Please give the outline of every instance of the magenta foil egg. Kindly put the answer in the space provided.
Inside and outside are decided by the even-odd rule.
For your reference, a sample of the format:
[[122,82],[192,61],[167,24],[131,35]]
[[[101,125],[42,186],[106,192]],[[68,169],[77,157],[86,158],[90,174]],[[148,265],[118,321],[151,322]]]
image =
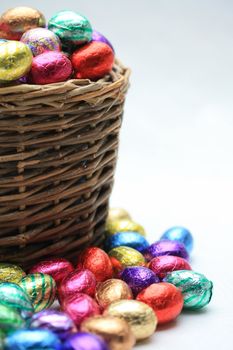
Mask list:
[[62,349],[67,350],[110,350],[108,346],[104,340],[100,337],[94,334],[92,334],[84,332],[80,332],[76,334],[69,337],[64,344],[63,343]]
[[183,243],[177,241],[167,240],[159,240],[151,245],[147,248],[144,254],[145,258],[149,261],[156,257],[161,256],[167,255],[178,256],[183,258],[187,260],[189,257],[189,255]]
[[20,41],[29,46],[34,56],[36,56],[48,51],[60,51],[61,49],[61,44],[60,40],[56,34],[49,30],[44,28],[33,28],[35,29],[31,29],[24,33],[20,40]]
[[187,261],[181,257],[168,255],[166,255],[162,256],[156,257],[151,260],[149,264],[149,268],[162,280],[169,272],[180,270],[191,270],[191,267]]

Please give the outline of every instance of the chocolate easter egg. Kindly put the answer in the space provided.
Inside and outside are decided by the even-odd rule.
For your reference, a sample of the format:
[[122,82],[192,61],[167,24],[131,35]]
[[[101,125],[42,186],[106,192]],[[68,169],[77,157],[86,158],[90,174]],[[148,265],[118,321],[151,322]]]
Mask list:
[[0,263],[0,282],[9,282],[16,283],[16,284],[26,275],[24,271],[18,266],[13,264],[7,263]]

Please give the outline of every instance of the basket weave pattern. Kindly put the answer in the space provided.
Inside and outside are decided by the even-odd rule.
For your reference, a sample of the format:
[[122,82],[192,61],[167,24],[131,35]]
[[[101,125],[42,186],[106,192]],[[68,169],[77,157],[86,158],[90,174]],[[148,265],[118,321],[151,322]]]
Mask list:
[[0,88],[0,261],[16,262],[27,268],[36,261],[47,256],[63,256],[71,259],[87,244],[98,244],[103,240],[104,224],[107,213],[109,196],[111,192],[118,148],[118,136],[121,123],[125,96],[128,86],[129,71],[116,60],[112,73],[97,82],[86,80],[72,80],[62,83],[41,86],[35,85],[22,85]]

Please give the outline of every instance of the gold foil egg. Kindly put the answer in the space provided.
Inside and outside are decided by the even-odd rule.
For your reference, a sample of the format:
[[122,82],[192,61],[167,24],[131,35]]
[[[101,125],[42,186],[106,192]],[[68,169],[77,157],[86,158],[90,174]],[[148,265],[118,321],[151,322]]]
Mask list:
[[156,328],[157,324],[157,318],[152,308],[144,303],[133,300],[121,300],[113,303],[105,310],[104,315],[118,317],[125,320],[130,325],[136,340],[142,340],[147,338],[151,336],[154,332]]
[[6,11],[0,18],[0,38],[12,40],[19,40],[24,32],[30,29],[40,27],[45,27],[46,22],[44,16],[41,12],[36,9],[28,7],[16,7]]
[[109,222],[117,220],[131,220],[131,216],[130,215],[125,209],[121,208],[110,208],[108,213],[107,222]]
[[124,299],[133,299],[133,297],[132,292],[130,288],[124,281],[117,279],[110,279],[98,284],[96,291],[95,297],[98,303],[102,309],[104,309],[109,305],[115,301],[121,300]]
[[135,337],[128,323],[123,319],[117,317],[107,316],[94,316],[96,317],[91,317],[84,321],[81,325],[81,331],[86,332],[93,333],[102,337],[106,341],[108,345],[110,350],[131,350],[135,343]]
[[18,266],[13,264],[7,263],[0,263],[0,282],[10,282],[18,284],[22,278],[26,275],[24,271]]
[[115,272],[116,273],[120,272],[122,270],[127,267],[134,266],[145,266],[146,262],[144,256],[138,251],[130,247],[124,246],[118,246],[120,247],[113,248],[108,254],[111,260],[112,265]]
[[29,274],[22,279],[19,285],[28,295],[34,307],[34,311],[37,312],[41,311],[41,310],[49,308],[53,303],[55,299],[56,293],[56,284],[54,280],[50,275],[39,273],[35,273],[33,274]]
[[146,234],[144,228],[139,224],[134,221],[128,219],[124,219],[122,220],[107,220],[106,225],[106,233],[110,235],[112,235],[118,232],[126,232],[130,231],[137,232],[142,235],[145,236]]
[[8,82],[16,80],[22,77],[28,73],[31,67],[32,61],[32,53],[28,46],[21,42],[15,41],[9,41],[0,45],[0,81]]

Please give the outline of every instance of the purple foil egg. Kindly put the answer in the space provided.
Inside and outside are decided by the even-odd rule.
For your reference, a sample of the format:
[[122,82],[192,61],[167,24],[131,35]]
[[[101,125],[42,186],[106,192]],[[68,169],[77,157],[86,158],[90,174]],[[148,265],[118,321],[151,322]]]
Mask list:
[[93,334],[82,332],[74,334],[68,338],[63,345],[63,350],[109,350],[109,348],[105,341],[101,338],[100,337]]
[[52,331],[58,335],[61,340],[66,340],[68,336],[72,333],[77,332],[77,330],[73,322],[68,315],[63,312],[57,311],[58,310],[53,310],[49,309],[51,310],[44,310],[33,315],[30,322],[30,328],[36,328],[44,329]]
[[145,267],[137,266],[133,267],[130,267],[126,268],[121,272],[120,277],[123,281],[127,283],[130,288],[131,288],[134,295],[135,296],[141,291],[150,285],[154,283],[156,283],[160,282],[160,280],[153,271]]
[[167,255],[178,256],[187,260],[188,260],[189,256],[189,255],[183,243],[177,241],[167,240],[161,240],[154,243],[147,248],[144,255],[147,260],[149,261],[155,257]]
[[105,43],[106,44],[111,47],[111,48],[113,51],[114,53],[115,51],[112,45],[108,39],[103,35],[97,31],[95,29],[92,34],[92,41],[96,41]]

